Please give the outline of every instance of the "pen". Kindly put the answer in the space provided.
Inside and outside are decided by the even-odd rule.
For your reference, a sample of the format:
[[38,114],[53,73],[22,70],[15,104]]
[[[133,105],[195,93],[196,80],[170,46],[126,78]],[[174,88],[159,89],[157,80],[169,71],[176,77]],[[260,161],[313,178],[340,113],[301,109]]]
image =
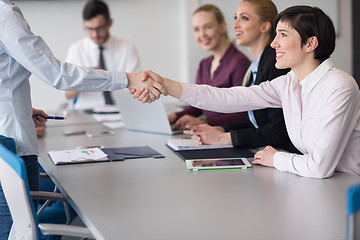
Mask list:
[[66,118],[65,117],[57,116],[50,116],[46,117],[46,119],[61,120],[65,120]]

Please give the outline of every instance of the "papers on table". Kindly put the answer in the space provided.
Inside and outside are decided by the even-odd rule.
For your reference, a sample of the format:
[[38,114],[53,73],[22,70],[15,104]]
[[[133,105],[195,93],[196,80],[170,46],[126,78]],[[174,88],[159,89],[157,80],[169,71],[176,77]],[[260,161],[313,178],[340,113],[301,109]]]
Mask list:
[[184,139],[178,138],[176,139],[168,139],[167,143],[166,143],[168,146],[176,151],[182,150],[186,150],[205,149],[210,149],[229,148],[233,148],[233,145],[199,145],[195,140],[191,139]]
[[164,156],[150,147],[148,146],[140,146],[138,147],[131,147],[109,148],[105,148],[101,149],[97,147],[72,150],[50,151],[48,154],[55,165],[60,165],[82,163],[96,162],[115,161],[121,161],[126,159],[147,158],[163,158]]
[[68,164],[77,163],[90,162],[107,161],[108,159],[107,154],[106,154],[99,148],[90,148],[86,149],[69,150],[55,151],[51,151],[48,153],[51,159],[54,163],[55,165]]
[[118,113],[116,114],[92,114],[92,116],[97,120],[95,121],[101,122],[107,127],[112,128],[110,129],[124,128],[124,123],[122,122],[122,118],[120,114]]
[[124,128],[124,122],[120,121],[117,121],[113,122],[103,122],[103,125],[109,128],[113,129]]
[[104,114],[119,113],[119,110],[117,106],[115,105],[103,105],[105,106],[101,106],[93,108],[92,111],[94,113]]
[[112,122],[121,121],[122,119],[121,115],[119,114],[92,114],[92,115],[95,119],[96,121],[101,122]]

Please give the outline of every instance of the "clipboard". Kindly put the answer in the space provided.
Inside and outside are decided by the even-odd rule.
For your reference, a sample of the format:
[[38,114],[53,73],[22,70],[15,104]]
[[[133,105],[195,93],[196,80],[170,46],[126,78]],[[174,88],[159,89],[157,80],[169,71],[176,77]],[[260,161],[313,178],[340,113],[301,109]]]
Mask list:
[[49,152],[48,155],[55,165],[67,165],[71,164],[94,163],[101,162],[122,161],[126,159],[147,158],[164,158],[164,156],[158,152],[147,146],[142,146],[138,147],[134,147],[112,148],[105,148],[101,149],[96,147],[94,148],[89,148],[72,150],[52,151]]
[[154,150],[148,146],[138,146],[136,147],[131,147],[111,148],[106,148],[102,149],[108,156],[109,158],[114,159],[126,159],[147,158],[164,158],[164,156],[158,152]]

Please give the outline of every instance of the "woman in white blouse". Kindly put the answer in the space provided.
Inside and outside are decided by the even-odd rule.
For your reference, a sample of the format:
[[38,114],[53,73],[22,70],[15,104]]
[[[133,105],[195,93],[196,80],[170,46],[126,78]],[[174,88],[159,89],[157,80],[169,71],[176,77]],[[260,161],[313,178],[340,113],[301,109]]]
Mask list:
[[[358,86],[352,77],[339,69],[334,68],[330,57],[335,47],[335,30],[331,20],[320,8],[305,6],[295,6],[287,9],[279,14],[275,22],[276,30],[276,36],[271,45],[276,51],[276,68],[292,68],[288,74],[252,87],[235,87],[227,89],[221,89],[205,86],[177,82],[169,79],[162,78],[158,75],[149,71],[143,74],[155,80],[153,84],[159,88],[164,94],[168,94],[196,107],[214,111],[229,112],[236,112],[273,107],[282,107],[289,137],[295,146],[303,154],[295,154],[279,151],[269,146],[255,154],[253,164],[259,164],[307,177],[324,178],[332,176],[335,170],[360,175],[360,94]],[[139,95],[140,91],[133,95]]]

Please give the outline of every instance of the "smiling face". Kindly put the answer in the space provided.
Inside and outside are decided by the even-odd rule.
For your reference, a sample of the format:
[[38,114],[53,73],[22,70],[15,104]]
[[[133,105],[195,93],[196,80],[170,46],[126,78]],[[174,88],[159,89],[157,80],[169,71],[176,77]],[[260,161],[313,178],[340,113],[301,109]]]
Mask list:
[[255,44],[260,37],[262,32],[262,28],[264,24],[261,20],[260,16],[256,12],[256,6],[249,2],[242,2],[238,7],[235,14],[233,28],[235,35],[236,40],[236,44],[248,47]]
[[207,51],[213,51],[220,47],[222,37],[226,32],[226,27],[225,23],[219,24],[215,18],[214,14],[211,12],[201,11],[194,14],[192,18],[192,24],[193,28],[194,36],[196,40],[203,49]]
[[293,70],[301,66],[306,61],[304,61],[307,56],[307,52],[305,46],[302,46],[300,36],[298,32],[294,29],[290,27],[288,23],[279,21],[276,28],[276,36],[270,46],[276,50],[276,62],[275,66],[279,69],[291,68]]

